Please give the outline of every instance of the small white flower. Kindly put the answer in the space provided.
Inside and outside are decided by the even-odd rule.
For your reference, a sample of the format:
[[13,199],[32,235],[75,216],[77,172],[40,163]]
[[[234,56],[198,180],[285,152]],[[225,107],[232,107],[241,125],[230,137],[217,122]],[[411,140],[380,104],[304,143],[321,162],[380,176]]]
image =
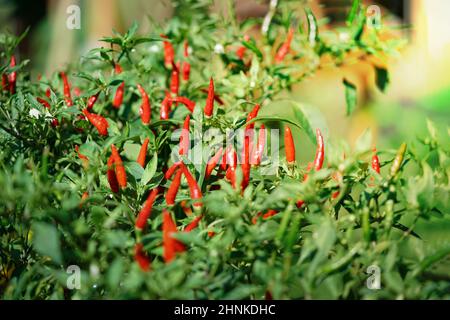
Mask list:
[[100,271],[98,266],[95,264],[91,264],[90,267],[90,272],[91,276],[95,278],[99,276]]
[[33,117],[37,119],[40,117],[41,113],[40,111],[34,108],[30,109],[29,113],[30,117]]
[[155,53],[160,51],[160,46],[159,46],[155,44],[151,46],[150,46],[149,50],[151,51],[149,52],[153,52]]
[[218,43],[219,44],[216,44],[214,48],[214,52],[217,54],[221,54],[224,53],[224,48],[222,44]]

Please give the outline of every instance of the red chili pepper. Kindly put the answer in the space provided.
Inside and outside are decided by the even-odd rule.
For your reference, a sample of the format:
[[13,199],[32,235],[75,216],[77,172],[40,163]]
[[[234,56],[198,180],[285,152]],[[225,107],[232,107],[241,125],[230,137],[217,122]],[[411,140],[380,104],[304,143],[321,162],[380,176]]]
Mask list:
[[257,216],[253,217],[252,222],[254,224],[256,224],[258,219],[258,218],[262,216],[264,220],[265,220],[279,213],[279,211],[271,209],[264,214],[261,212],[258,213]]
[[73,90],[75,96],[78,97],[81,95],[81,89],[79,87],[75,87]]
[[127,178],[125,169],[121,158],[119,153],[117,149],[114,145],[111,145],[112,154],[115,166],[115,170],[117,179],[120,187],[125,188],[127,184]]
[[[221,105],[224,105],[224,101],[221,98],[216,92],[214,95],[214,101],[215,101]],[[208,93],[208,89],[207,88],[203,88],[199,90],[204,93]]]
[[[121,105],[123,101],[124,92],[125,82],[122,82],[118,87],[115,94],[113,101],[113,107],[117,108],[116,109],[120,108]],[[117,62],[115,65],[115,73],[118,74],[122,73],[122,69],[120,65]]]
[[173,95],[178,96],[179,90],[179,70],[180,66],[179,61],[176,65],[173,61],[172,64],[172,71],[171,75],[170,90]]
[[45,107],[45,108],[50,109],[50,105],[45,99],[38,97],[35,99]]
[[250,150],[249,140],[249,136],[245,136],[244,141],[244,157],[242,165],[241,164],[243,174],[243,178],[241,184],[242,190],[245,190],[249,183],[250,175],[250,155],[249,148]]
[[143,244],[141,243],[137,243],[135,246],[135,251],[134,258],[137,263],[142,271],[146,272],[150,270],[150,265],[151,263],[149,258],[143,249]]
[[[9,90],[11,94],[14,94],[16,91],[16,85],[17,73],[18,72],[14,71],[10,73],[8,77],[9,85]],[[10,59],[10,66],[11,68],[16,66],[16,60],[14,54]]]
[[163,209],[163,223],[162,227],[163,231],[163,257],[166,263],[171,262],[175,257],[175,253],[185,251],[185,246],[179,241],[172,237],[173,234],[177,232],[176,225],[171,216],[169,212],[165,209]]
[[154,202],[158,194],[159,190],[158,188],[154,188],[150,193],[136,219],[135,224],[136,229],[141,230],[145,229],[147,222],[148,218],[150,217]]
[[114,193],[118,193],[119,191],[119,185],[117,179],[116,174],[114,170],[114,160],[112,154],[108,159],[107,164],[108,168],[107,173],[107,179],[111,189]]
[[180,203],[180,205],[184,213],[188,216],[192,215],[192,211],[190,206],[188,205],[187,204],[186,200],[182,200]]
[[60,75],[63,81],[63,87],[64,95],[67,107],[68,106],[72,106],[73,104],[72,97],[71,99],[71,94],[70,85],[66,74],[64,73],[66,72],[60,72]]
[[77,145],[75,145],[75,149],[79,158],[82,160],[88,160],[88,157],[84,155],[79,152],[79,146]]
[[89,197],[89,193],[88,192],[84,192],[82,195],[81,200],[79,204],[79,206],[81,209],[83,205]]
[[[163,42],[164,48],[164,64],[166,68],[169,68],[172,64],[173,63],[175,54],[174,49],[172,45],[169,41],[165,41]],[[167,36],[163,34],[160,35],[160,36],[167,39]]]
[[6,91],[7,89],[8,91],[9,87],[8,76],[6,74],[2,74],[2,90]]
[[259,130],[258,142],[252,156],[251,164],[254,165],[259,165],[261,162],[264,151],[266,139],[266,130],[264,124],[262,124]]
[[313,168],[314,164],[315,163],[309,162],[305,170],[305,172],[303,178],[304,183],[307,180],[308,176],[308,172]]
[[171,184],[170,185],[168,190],[166,194],[166,201],[167,205],[171,206],[175,204],[175,199],[179,189],[181,183],[181,179],[183,172],[180,168],[176,173],[174,178]]
[[165,179],[167,180],[171,178],[174,173],[179,167],[181,164],[181,162],[177,162],[175,163],[166,171],[165,175]]
[[212,172],[218,163],[222,155],[223,149],[223,147],[222,146],[212,158],[208,161],[205,174],[205,179],[208,179],[210,176]]
[[98,93],[97,93],[89,98],[87,104],[87,108],[90,112],[91,111],[93,107],[97,100],[100,93],[99,91]]
[[226,178],[231,184],[233,188],[236,188],[236,167],[234,166],[229,166],[226,172]]
[[51,96],[51,90],[49,86],[46,90],[45,94],[47,97],[48,98],[52,97]]
[[295,146],[294,141],[292,135],[291,129],[287,126],[285,126],[285,130],[284,139],[285,147],[286,159],[288,163],[292,163],[295,162]]
[[233,147],[230,144],[223,155],[221,166],[222,171],[223,170],[226,170],[228,165],[229,166],[236,167],[237,161],[237,154]]
[[314,161],[314,167],[316,171],[318,171],[322,168],[324,160],[325,153],[324,152],[324,140],[322,135],[320,129],[316,128],[316,138],[317,142],[316,153]]
[[294,28],[290,27],[288,31],[288,34],[286,40],[281,46],[278,50],[275,57],[275,61],[278,63],[280,63],[285,57],[288,53],[290,49],[290,47],[294,33],[295,32]]
[[108,129],[109,125],[107,120],[103,117],[97,114],[91,113],[86,109],[83,109],[83,113],[91,124],[95,126],[101,136],[107,136],[108,134]]
[[175,103],[180,103],[186,106],[187,109],[192,113],[194,110],[195,106],[195,102],[185,97],[179,96],[178,97],[172,98],[171,101]]
[[142,145],[137,159],[137,163],[139,163],[144,169],[145,167],[145,163],[147,151],[149,140],[149,138],[145,138],[145,139]]
[[299,209],[304,205],[305,201],[301,200],[298,200],[296,203],[296,205]]
[[[182,69],[183,79],[184,81],[188,81],[190,76],[190,64],[188,61],[184,61],[183,64]],[[187,41],[185,41],[184,46],[184,57],[187,58],[188,58],[189,54],[189,45]]]
[[172,101],[169,93],[167,90],[166,95],[161,104],[160,113],[160,118],[161,120],[165,120],[169,119],[169,115],[171,110]]
[[214,82],[212,77],[211,76],[209,86],[207,99],[206,100],[206,104],[204,110],[204,112],[205,116],[210,117],[211,117],[213,113],[214,103]]
[[379,157],[378,157],[376,148],[374,148],[373,151],[374,153],[372,157],[372,169],[379,174],[380,174],[380,166]]
[[188,115],[187,115],[184,122],[182,131],[180,137],[180,144],[179,155],[184,155],[185,157],[188,153],[190,144],[189,135],[190,116]]
[[139,83],[137,86],[142,98],[142,103],[140,107],[139,111],[141,118],[143,124],[146,125],[150,123],[151,113],[151,108],[149,99],[148,95],[144,89]]
[[[236,51],[236,55],[237,55],[239,59],[243,60],[245,52],[246,52],[247,48],[247,47],[244,46],[240,46]],[[251,38],[247,35],[245,35],[244,38],[245,41],[249,41],[250,39]]]
[[[249,114],[248,114],[246,122],[248,123],[250,121],[256,117],[257,117],[258,113],[260,109],[260,105],[258,104],[255,105],[255,106]],[[253,123],[246,125],[247,130],[248,129],[253,129],[255,124]]]
[[[192,175],[188,168],[182,163],[180,164],[182,169],[187,181],[190,191],[190,195],[192,200],[198,200],[202,198],[202,193],[198,184],[194,177]],[[198,207],[202,206],[202,202],[198,201],[193,203],[194,207]]]
[[200,215],[196,217],[192,222],[188,224],[184,230],[184,232],[189,232],[198,227],[199,222],[200,222],[203,217],[203,215]]

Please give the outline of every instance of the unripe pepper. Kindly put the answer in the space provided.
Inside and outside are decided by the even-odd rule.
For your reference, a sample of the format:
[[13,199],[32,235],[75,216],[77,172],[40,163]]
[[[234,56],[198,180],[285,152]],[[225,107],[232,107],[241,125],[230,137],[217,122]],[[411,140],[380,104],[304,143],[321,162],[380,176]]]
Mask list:
[[150,217],[154,202],[155,201],[159,191],[160,190],[156,187],[157,188],[152,189],[136,219],[135,224],[135,228],[139,230],[143,230],[146,227],[148,218]]
[[163,257],[166,263],[170,262],[174,259],[177,252],[181,252],[185,251],[185,246],[179,241],[172,237],[173,234],[177,232],[176,225],[171,216],[169,212],[165,209],[163,209],[163,222],[162,226],[163,234]]
[[148,148],[149,138],[146,138],[143,143],[140,150],[137,160],[137,164],[138,163],[144,168],[145,168],[145,164],[147,151]]
[[222,146],[212,158],[208,161],[205,174],[205,179],[208,179],[210,176],[212,172],[218,163],[222,155],[223,149],[223,147]]
[[119,153],[117,149],[114,145],[111,145],[112,154],[114,162],[116,175],[119,185],[121,188],[125,188],[127,184],[127,178],[125,169],[121,158]]
[[189,137],[189,133],[190,117],[188,114],[185,119],[180,137],[180,144],[179,155],[187,156],[189,149],[190,142]]
[[379,174],[380,174],[380,164],[376,149],[374,147],[373,151],[374,153],[372,157],[372,161],[371,166],[372,164],[372,169]]
[[70,85],[66,74],[64,73],[66,72],[60,72],[60,75],[63,81],[63,90],[66,103],[67,106],[72,106],[73,104],[72,97],[71,99],[71,94]]
[[91,113],[86,109],[83,109],[83,113],[91,124],[94,125],[101,136],[107,136],[108,134],[108,129],[109,125],[107,120],[103,117],[97,114]]
[[148,95],[144,89],[139,83],[137,86],[142,98],[142,103],[140,107],[139,111],[141,118],[143,124],[146,125],[150,123],[151,113],[151,108],[149,99]]
[[290,27],[288,31],[288,33],[287,37],[285,41],[278,50],[275,57],[275,62],[280,63],[285,57],[289,52],[291,43],[293,38],[294,32],[295,31],[294,28]]
[[206,100],[206,104],[204,109],[204,113],[206,117],[211,117],[213,113],[214,103],[214,82],[212,77],[211,76],[210,80],[207,98]]
[[194,204],[193,203],[194,207],[198,207],[202,206],[202,201],[198,201],[202,198],[202,193],[200,188],[197,182],[189,170],[184,164],[185,163],[181,163],[181,169],[182,169],[187,181],[189,187],[191,199],[193,200],[197,200]]
[[175,204],[175,200],[181,183],[181,179],[183,172],[181,169],[178,169],[172,182],[170,185],[168,190],[166,194],[166,201],[167,205],[171,206]]
[[407,147],[405,143],[403,143],[398,150],[395,158],[390,169],[390,176],[392,177],[396,176],[396,175],[399,171],[403,162],[405,153]]
[[185,97],[179,96],[171,99],[171,102],[178,103],[180,103],[186,106],[187,109],[192,113],[194,110],[195,106],[195,102]]
[[292,163],[295,162],[295,146],[291,130],[288,126],[285,126],[284,139],[285,147],[286,159],[288,163]]
[[97,93],[89,98],[87,104],[87,108],[90,112],[91,111],[93,107],[97,100],[100,93],[99,91],[98,93]]
[[142,271],[146,272],[150,270],[150,260],[146,253],[144,252],[142,243],[136,243],[134,252],[135,250],[134,258],[137,263]]
[[114,168],[114,160],[112,155],[108,158],[107,165],[108,169],[107,170],[107,179],[110,186],[112,192],[117,193],[119,192],[119,186]]
[[[14,94],[16,91],[16,87],[17,73],[18,72],[14,71],[10,73],[8,77],[9,85],[9,90],[11,94]],[[16,60],[14,54],[10,59],[10,67],[15,67],[16,65]]]
[[[119,109],[123,101],[124,92],[125,82],[122,82],[118,87],[115,94],[113,101],[113,107],[116,107],[114,108]],[[122,69],[120,65],[117,63],[115,63],[115,74],[119,74],[122,73]]]
[[322,168],[325,154],[324,151],[324,141],[320,129],[316,128],[316,138],[317,142],[316,153],[314,161],[314,167],[316,171],[318,171]]

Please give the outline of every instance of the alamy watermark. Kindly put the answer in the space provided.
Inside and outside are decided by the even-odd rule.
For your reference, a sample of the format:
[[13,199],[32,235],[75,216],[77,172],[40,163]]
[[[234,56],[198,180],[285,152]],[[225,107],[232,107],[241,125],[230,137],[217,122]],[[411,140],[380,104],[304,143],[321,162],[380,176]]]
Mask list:
[[370,275],[367,279],[366,281],[366,285],[368,289],[373,290],[377,290],[381,289],[381,270],[379,266],[375,265],[371,265],[366,269],[366,273]]

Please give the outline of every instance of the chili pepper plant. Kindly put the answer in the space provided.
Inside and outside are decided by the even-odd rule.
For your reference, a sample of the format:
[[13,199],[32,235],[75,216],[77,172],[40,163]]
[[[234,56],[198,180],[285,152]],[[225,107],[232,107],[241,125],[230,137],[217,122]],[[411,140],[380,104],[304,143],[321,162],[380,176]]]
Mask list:
[[[377,61],[398,52],[400,40],[382,38],[386,28],[372,29],[365,25],[365,8],[356,0],[345,27],[325,30],[309,8],[299,11],[297,3],[282,2],[264,19],[252,19],[239,23],[232,14],[227,18],[208,14],[209,1],[174,1],[175,16],[163,26],[153,25],[149,34],[141,34],[136,23],[126,32],[101,39],[103,44],[54,74],[32,77],[26,57],[20,56],[17,47],[24,35],[1,34],[0,155],[0,297],[8,299],[276,299],[449,298],[449,277],[436,275],[433,268],[448,257],[450,245],[431,252],[415,229],[417,221],[448,214],[450,148],[446,137],[429,122],[430,135],[388,150],[373,145],[369,132],[362,135],[354,147],[329,135],[326,124],[300,103],[286,100],[285,94],[321,68],[334,67],[360,60]],[[344,78],[342,89],[347,96],[349,115],[354,108],[356,87]],[[278,116],[280,106],[293,112],[293,117]],[[301,162],[298,156],[307,153],[311,161]],[[376,82],[385,87],[386,76]],[[374,70],[383,68],[374,62]]]

